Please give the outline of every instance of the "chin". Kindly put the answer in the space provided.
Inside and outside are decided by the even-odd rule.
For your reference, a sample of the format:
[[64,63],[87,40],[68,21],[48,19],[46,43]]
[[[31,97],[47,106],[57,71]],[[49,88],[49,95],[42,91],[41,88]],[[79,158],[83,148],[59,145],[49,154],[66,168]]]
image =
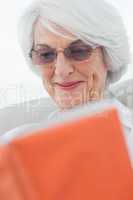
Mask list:
[[85,86],[86,87],[81,86],[76,89],[74,89],[70,91],[62,91],[59,87],[55,88],[53,98],[58,107],[62,110],[65,110],[73,108],[77,106],[83,105],[87,103],[89,100],[90,102],[90,98],[89,89]]
[[57,104],[61,111],[62,110],[68,110],[74,108],[74,107],[82,105],[87,103],[87,101],[83,101],[83,99],[75,99],[77,98],[73,99],[75,98],[71,99],[69,98],[63,99],[57,98],[59,99],[55,99],[56,104]]

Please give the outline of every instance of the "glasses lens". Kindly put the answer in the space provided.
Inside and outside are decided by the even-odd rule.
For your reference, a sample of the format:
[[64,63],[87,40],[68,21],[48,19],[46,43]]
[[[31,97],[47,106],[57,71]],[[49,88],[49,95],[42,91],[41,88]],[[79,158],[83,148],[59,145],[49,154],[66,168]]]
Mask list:
[[91,56],[92,48],[89,46],[90,47],[86,46],[81,46],[77,47],[70,47],[70,49],[69,56],[73,59],[79,61],[81,61],[89,58],[90,54]]
[[46,51],[47,50],[39,50],[35,51],[32,51],[32,58],[34,63],[40,65],[46,64],[50,63],[54,61],[56,57],[56,53],[54,51],[50,50]]

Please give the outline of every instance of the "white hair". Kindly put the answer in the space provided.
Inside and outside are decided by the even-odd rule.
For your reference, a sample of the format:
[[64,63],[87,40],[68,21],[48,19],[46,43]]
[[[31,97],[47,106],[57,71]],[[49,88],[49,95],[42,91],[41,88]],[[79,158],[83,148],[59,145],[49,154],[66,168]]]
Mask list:
[[45,18],[45,23],[42,24],[49,30],[57,33],[57,31],[51,26],[49,22],[52,22],[62,27],[88,43],[91,45],[98,45],[103,47],[104,57],[105,62],[108,70],[107,79],[109,83],[119,80],[125,72],[130,61],[130,51],[127,34],[125,28],[122,18],[114,7],[110,4],[104,0],[39,0],[33,2],[27,9],[20,19],[18,31],[19,31],[19,39],[23,52],[28,63],[31,68],[34,72],[39,74],[38,70],[33,64],[29,56],[29,53],[33,45],[33,36],[34,26],[36,22],[39,17]]

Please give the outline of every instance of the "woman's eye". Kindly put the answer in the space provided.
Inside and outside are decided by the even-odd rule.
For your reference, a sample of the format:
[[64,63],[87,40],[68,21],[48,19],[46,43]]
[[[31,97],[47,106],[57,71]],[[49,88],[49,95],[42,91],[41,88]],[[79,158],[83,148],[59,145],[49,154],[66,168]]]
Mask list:
[[76,49],[72,49],[74,50],[71,52],[75,53],[79,53],[84,52],[84,49],[80,48]]
[[45,53],[41,53],[40,56],[46,59],[53,58],[54,57],[54,53],[52,52],[43,52]]
[[83,48],[77,48],[72,50],[72,54],[77,55],[87,54],[88,52],[88,50]]

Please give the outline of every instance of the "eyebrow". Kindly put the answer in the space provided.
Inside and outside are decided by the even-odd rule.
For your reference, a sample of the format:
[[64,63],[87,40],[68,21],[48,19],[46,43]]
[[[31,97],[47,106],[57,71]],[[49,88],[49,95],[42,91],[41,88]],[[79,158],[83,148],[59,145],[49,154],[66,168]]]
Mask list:
[[[45,44],[40,43],[35,45],[37,47],[49,48],[53,48],[47,44],[43,43]],[[68,46],[75,45],[79,43],[83,43],[84,42],[80,39],[78,39],[74,41],[69,44]]]

